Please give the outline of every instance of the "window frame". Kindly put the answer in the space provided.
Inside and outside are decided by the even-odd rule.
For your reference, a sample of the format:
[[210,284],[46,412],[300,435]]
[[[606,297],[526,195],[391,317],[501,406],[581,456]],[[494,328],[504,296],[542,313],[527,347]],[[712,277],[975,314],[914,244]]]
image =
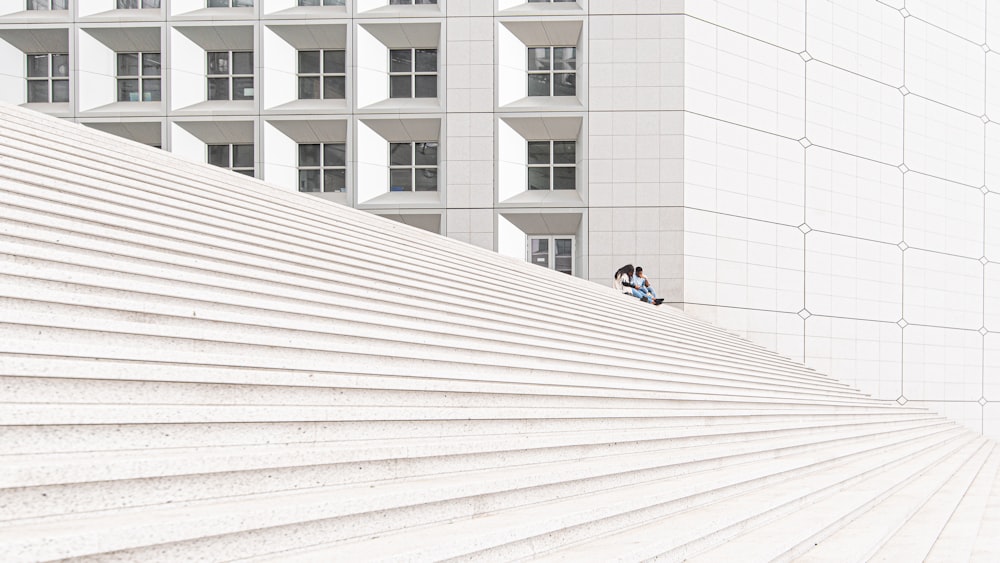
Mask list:
[[[439,62],[440,50],[436,47],[432,48],[422,47],[408,47],[404,48],[393,48],[388,50],[389,62],[389,99],[435,99],[439,97]],[[435,71],[417,71],[417,51],[434,51]],[[410,71],[392,71],[393,61],[392,63],[393,52],[409,51],[410,57]],[[417,77],[434,76],[434,96],[417,96]],[[393,77],[409,77],[409,96],[393,96]]]
[[[254,101],[256,94],[256,83],[254,70],[255,54],[253,50],[229,50],[225,51],[206,51],[206,101]],[[251,56],[250,60],[251,74],[233,73],[233,55],[238,53],[249,53]],[[250,97],[234,98],[235,91],[234,86],[236,79],[251,78],[254,92]],[[211,73],[211,65],[212,55],[222,53],[227,53],[227,73]],[[212,93],[211,80],[227,79],[227,98],[213,98]]]
[[[574,45],[536,45],[527,47],[526,53],[527,83],[528,97],[574,97],[578,95],[576,80],[579,70],[577,63],[578,46]],[[554,68],[554,55],[555,49],[573,49],[573,68],[570,70]],[[546,49],[549,62],[549,69],[540,70],[531,68],[532,54],[533,49]],[[548,76],[548,95],[531,94],[531,76]],[[573,94],[555,94],[557,76],[573,75]]]
[[[69,0],[26,0],[25,5],[25,11],[61,11],[69,9]],[[45,7],[34,7],[38,1],[45,3]],[[55,2],[57,2],[62,6],[54,8],[52,7]]]
[[[116,52],[116,99],[118,102],[141,103],[147,102],[152,103],[162,102],[162,52]],[[126,55],[136,55],[138,75],[125,75],[121,74],[121,66],[120,57]],[[136,81],[138,85],[138,100],[125,100],[121,99],[121,95],[122,91],[120,86],[122,81]],[[145,91],[144,84],[153,81],[158,82],[160,87],[158,88],[159,96],[155,99],[145,100]],[[145,74],[145,66],[146,56],[156,55],[157,59],[157,74]]]
[[[527,190],[539,192],[546,191],[544,188],[531,188],[531,169],[544,169],[548,170],[548,191],[566,191],[578,189],[578,179],[576,171],[577,167],[577,148],[578,142],[574,139],[554,139],[550,140],[528,140],[526,146],[526,182]],[[573,143],[573,163],[559,163],[555,162],[555,143]],[[573,169],[573,188],[555,188],[555,181],[556,176],[555,171],[560,168],[566,169],[569,168]],[[548,163],[531,163],[531,143],[548,143]]]
[[[389,183],[388,192],[440,192],[440,142],[436,140],[425,140],[423,141],[390,141],[387,148],[388,154]],[[435,164],[417,164],[417,149],[418,145],[434,145],[436,150],[435,159]],[[434,170],[434,190],[417,189],[417,174],[418,170]],[[393,146],[405,144],[410,145],[409,164],[392,164],[392,158]],[[409,189],[393,189],[393,170],[409,170]]]
[[[528,235],[526,239],[526,247],[525,260],[532,264],[541,265],[534,260],[535,252],[533,252],[533,242],[539,240],[544,240],[548,242],[548,249],[546,253],[547,266],[542,266],[552,270],[570,275],[575,275],[576,245],[576,235]],[[556,260],[560,257],[557,253],[557,241],[564,241],[566,240],[570,241],[569,268],[568,272],[556,268]]]
[[[324,100],[339,100],[346,99],[347,87],[347,69],[346,49],[305,49],[297,51],[297,100],[311,100],[315,99]],[[301,71],[301,53],[320,53],[318,72],[314,73]],[[302,89],[303,79],[310,79],[313,78],[318,78],[320,94],[318,98],[306,98],[302,97]],[[342,72],[325,72],[327,53],[343,53],[343,68]],[[338,97],[327,97],[327,89],[326,78],[342,78],[343,82],[343,95]]]
[[[71,97],[70,84],[69,53],[25,53],[25,59],[26,103],[69,103]],[[31,67],[30,58],[40,56],[46,56],[46,74],[43,76],[31,76]],[[46,83],[46,101],[32,101],[31,97],[32,89],[32,83],[42,83]],[[57,76],[53,72],[55,68],[54,58],[58,56],[65,57],[66,74]],[[56,82],[65,83],[66,87],[66,100],[55,101],[55,91],[54,87]]]
[[[206,145],[206,163],[221,168],[251,177],[255,177],[254,150],[255,151],[254,143],[210,143]],[[251,152],[254,156],[251,159],[251,166],[247,167],[243,166],[236,167],[234,161],[235,147],[250,147]],[[228,147],[227,152],[227,166],[223,166],[212,162],[211,153],[213,147]]]
[[[116,10],[135,10],[156,9],[160,9],[162,6],[162,0],[116,0]],[[135,3],[136,7],[126,6],[122,6],[123,3]],[[147,6],[144,4],[156,2],[157,6]]]
[[[252,8],[254,7],[254,0],[221,0],[227,4],[223,6],[217,5],[212,5],[213,1],[220,1],[218,0],[206,0],[206,8],[243,8],[247,7]],[[245,2],[249,2],[249,5],[235,5],[235,4]]]
[[[298,173],[298,191],[302,193],[347,193],[347,147],[346,142],[297,143]],[[317,146],[319,153],[318,165],[302,165],[301,152],[303,146]],[[319,190],[303,190],[302,172],[319,171]],[[339,145],[343,147],[344,160],[343,164],[328,164],[326,146],[334,146]],[[344,184],[343,189],[328,189],[326,171],[343,171]]]

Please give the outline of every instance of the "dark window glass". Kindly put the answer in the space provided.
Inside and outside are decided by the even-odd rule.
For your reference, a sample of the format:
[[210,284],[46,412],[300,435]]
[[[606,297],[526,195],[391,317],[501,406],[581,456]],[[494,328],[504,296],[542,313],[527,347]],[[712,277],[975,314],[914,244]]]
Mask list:
[[529,141],[527,145],[528,164],[550,164],[550,141]]
[[550,74],[546,73],[544,74],[528,74],[528,96],[550,96]]
[[321,191],[321,187],[320,183],[321,179],[321,172],[318,168],[311,170],[299,170],[299,192],[317,192]]
[[161,83],[160,79],[145,79],[142,81],[143,97],[143,101],[154,101],[156,102],[161,101]]
[[320,71],[320,60],[321,56],[320,51],[299,51],[298,56],[298,73],[318,74]]
[[233,152],[233,168],[244,168],[253,167],[254,163],[254,146],[251,144],[235,144],[232,146]]
[[415,165],[437,165],[438,142],[424,142],[422,143],[415,143]]
[[299,166],[316,167],[320,166],[320,144],[299,144]]
[[230,163],[229,155],[230,149],[230,145],[208,145],[208,162],[213,165],[225,168],[230,168]]
[[69,80],[52,80],[52,103],[62,103],[69,102]]
[[212,8],[225,7],[229,7],[229,0],[208,0],[207,7]]
[[546,47],[536,47],[528,49],[528,71],[539,70],[550,70],[550,49]]
[[245,74],[249,75],[254,73],[253,64],[253,52],[232,52],[232,64],[233,74]]
[[433,98],[437,97],[437,75],[418,75],[414,77],[414,98]]
[[437,72],[437,49],[415,49],[415,72]]
[[412,153],[411,155],[412,145],[409,143],[390,143],[390,165],[412,165]]
[[417,168],[415,171],[416,182],[415,183],[415,191],[437,191],[437,168]]
[[553,53],[552,59],[553,65],[553,70],[576,70],[576,47],[555,47],[552,49]]
[[142,76],[160,76],[161,72],[160,53],[143,53],[142,58]]
[[390,169],[390,191],[412,191],[412,168],[405,168],[403,169]]
[[118,79],[118,101],[135,102],[140,101],[139,84],[139,79]]
[[528,170],[528,190],[546,190],[550,189],[550,172],[551,168],[547,167],[530,167]]
[[553,75],[554,80],[553,85],[553,96],[575,96],[576,93],[575,82],[576,73],[557,73]]
[[394,49],[390,51],[390,72],[412,72],[412,49]]
[[576,189],[575,172],[576,171],[575,167],[553,167],[552,170],[553,189],[560,190],[571,190]]
[[346,80],[344,76],[325,76],[323,80],[324,96],[323,94],[324,99],[344,99],[346,92]]
[[49,77],[49,54],[32,54],[27,56],[28,66],[27,71],[27,75],[29,78],[34,77]]
[[299,86],[298,97],[300,99],[320,99],[320,76],[308,76],[306,77],[299,77],[298,82]]
[[323,54],[323,72],[331,74],[345,74],[345,50],[326,50]]
[[69,73],[68,69],[69,65],[69,58],[68,54],[52,54],[52,77],[68,77]]
[[254,99],[254,79],[251,77],[233,77],[233,91],[232,100],[250,100]]
[[408,98],[412,97],[411,85],[412,75],[407,74],[402,76],[390,76],[390,98]]
[[342,192],[346,191],[346,170],[342,169],[324,170],[324,191],[329,192]]
[[575,164],[576,160],[575,150],[576,146],[576,141],[553,141],[553,163],[558,164]]
[[119,53],[117,56],[117,71],[119,76],[139,76],[139,53]]
[[36,81],[28,80],[27,101],[29,103],[49,103],[49,80],[42,80]]
[[324,149],[323,166],[346,166],[346,145],[342,143],[329,143],[324,145]]
[[208,60],[208,74],[210,75],[229,74],[229,52],[210,52],[207,54]]
[[208,80],[208,100],[230,100],[229,89],[229,78],[212,78]]
[[549,239],[531,239],[531,263],[544,267],[549,267]]

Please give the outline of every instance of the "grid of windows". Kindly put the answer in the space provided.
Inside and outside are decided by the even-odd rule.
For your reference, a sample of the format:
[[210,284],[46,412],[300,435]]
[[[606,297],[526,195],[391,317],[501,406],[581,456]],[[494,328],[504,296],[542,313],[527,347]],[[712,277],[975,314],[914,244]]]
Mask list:
[[116,0],[116,9],[157,9],[161,7],[161,0]]
[[527,260],[534,264],[571,275],[573,274],[573,237],[544,236],[542,237],[529,237]]
[[389,5],[428,5],[437,4],[437,0],[390,0]]
[[315,143],[313,144],[299,144],[298,149],[299,179],[299,192],[346,192],[346,145],[342,143]]
[[437,49],[391,49],[390,54],[390,98],[437,98]]
[[389,149],[390,179],[390,191],[438,191],[438,143],[435,141],[423,142],[390,143]]
[[576,47],[569,46],[563,47],[528,47],[528,96],[576,96]]
[[313,51],[298,51],[298,99],[344,99],[346,90],[345,50],[313,50]]
[[298,0],[297,6],[345,6],[345,0]]
[[58,103],[69,102],[69,55],[64,53],[57,54],[27,54],[27,103]]
[[529,190],[567,190],[576,189],[576,141],[528,141],[527,146],[527,162],[528,186]]
[[207,7],[212,8],[244,7],[253,7],[254,3],[253,0],[208,0]]
[[254,144],[212,144],[207,146],[207,163],[224,168],[249,176],[254,176]]
[[121,102],[159,102],[161,98],[161,74],[160,53],[117,53],[117,100]]
[[207,53],[208,65],[208,100],[250,100],[254,99],[253,51],[222,51]]
[[26,6],[26,10],[67,10],[69,0],[28,0]]

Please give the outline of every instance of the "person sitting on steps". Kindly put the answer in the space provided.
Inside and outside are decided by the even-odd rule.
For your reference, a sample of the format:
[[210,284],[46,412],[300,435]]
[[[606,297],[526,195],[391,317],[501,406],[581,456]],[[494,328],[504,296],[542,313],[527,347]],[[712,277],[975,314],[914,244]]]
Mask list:
[[633,280],[633,276],[635,273],[635,269],[631,264],[627,264],[615,272],[614,277],[614,288],[625,294],[631,295],[641,300],[658,305],[662,303],[663,299],[656,298],[643,289],[640,289]]
[[648,279],[645,275],[641,266],[636,266],[634,275],[631,277],[637,287],[651,295],[654,300],[657,299],[657,295],[655,291],[652,287]]

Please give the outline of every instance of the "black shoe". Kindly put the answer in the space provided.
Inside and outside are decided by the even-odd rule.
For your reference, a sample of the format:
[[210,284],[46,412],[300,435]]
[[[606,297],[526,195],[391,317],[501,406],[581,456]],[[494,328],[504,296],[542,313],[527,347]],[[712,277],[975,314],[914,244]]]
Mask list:
[[664,298],[657,298],[654,300],[654,304],[658,306],[662,304],[664,302]]

